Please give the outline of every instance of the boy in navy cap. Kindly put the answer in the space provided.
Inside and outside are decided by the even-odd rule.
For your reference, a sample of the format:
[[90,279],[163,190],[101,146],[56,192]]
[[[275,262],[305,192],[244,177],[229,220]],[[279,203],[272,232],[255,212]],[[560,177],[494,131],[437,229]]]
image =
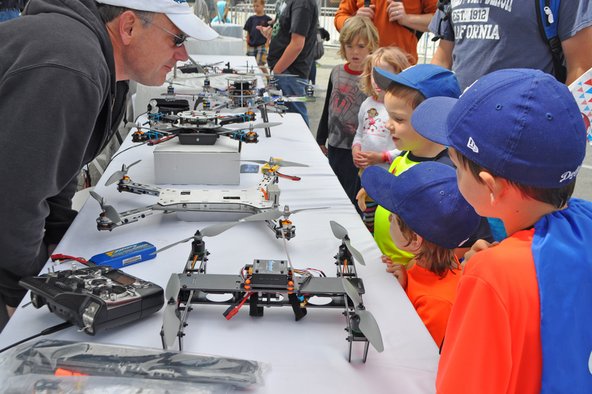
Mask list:
[[459,99],[437,98],[427,100],[418,107],[412,118],[413,125],[431,140],[450,146],[451,158],[456,163],[459,190],[480,215],[501,218],[510,237],[498,244],[477,252],[466,265],[450,317],[437,376],[438,393],[489,392],[535,393],[542,392],[565,393],[592,393],[592,247],[592,203],[571,198],[576,177],[585,155],[586,133],[579,109],[567,87],[543,72],[527,69],[514,69],[494,72],[479,79]]
[[[441,96],[456,98],[461,94],[456,77],[451,71],[439,66],[428,64],[420,64],[409,68],[397,74],[374,67],[373,78],[378,87],[386,91],[384,102],[390,118],[386,125],[389,130],[396,148],[403,151],[400,156],[394,159],[389,169],[393,175],[398,176],[411,167],[421,162],[434,161],[452,166],[445,146],[425,138],[415,130],[411,123],[411,116],[416,107],[427,98]],[[389,212],[380,206],[376,208],[374,223],[374,237],[376,242],[383,254],[382,261],[387,265],[387,271],[396,274],[400,269],[399,265],[407,263],[414,255],[396,247],[390,236]],[[469,247],[478,239],[482,238],[492,241],[488,224],[485,219],[477,231],[462,247]],[[357,197],[359,206],[364,210],[365,191],[363,188]],[[458,254],[464,254],[465,249]]]
[[399,279],[412,303],[437,345],[441,345],[461,274],[460,264],[454,253],[454,249],[464,242],[476,229],[480,222],[480,218],[459,192],[454,169],[447,165],[435,162],[424,162],[412,167],[400,175],[395,177],[383,168],[376,166],[368,167],[362,175],[362,183],[371,198],[390,212],[389,216],[391,237],[397,247],[414,255],[413,259],[406,268],[400,265]]

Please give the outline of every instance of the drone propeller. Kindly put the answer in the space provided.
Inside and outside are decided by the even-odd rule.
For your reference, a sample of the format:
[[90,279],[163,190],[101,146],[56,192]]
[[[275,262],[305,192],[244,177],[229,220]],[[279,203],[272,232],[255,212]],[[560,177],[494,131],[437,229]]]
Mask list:
[[124,163],[122,166],[121,170],[119,170],[113,173],[108,179],[105,184],[105,186],[108,186],[118,181],[126,175],[129,169],[130,168],[135,165],[139,163],[141,160],[136,160],[138,161],[134,162],[128,166],[127,167]]
[[152,253],[157,254],[173,247],[179,244],[184,243],[191,240],[199,238],[197,237],[199,236],[196,235],[180,240],[168,245],[156,250],[156,251]]
[[162,329],[163,333],[163,340],[164,344],[167,348],[172,346],[181,323],[177,311],[177,300],[181,286],[178,274],[172,274],[167,285],[165,292],[166,304],[164,312],[164,316]]
[[290,215],[298,213],[304,211],[313,210],[326,209],[329,207],[317,207],[305,208],[290,210],[286,204],[282,210],[278,209],[273,209],[257,214],[248,217],[243,221],[264,220],[275,220],[283,217],[286,219],[288,219]]
[[334,221],[330,221],[332,231],[336,238],[341,239],[348,249],[352,255],[360,264],[365,266],[365,262],[360,252],[351,245],[350,239],[347,231],[343,226],[338,223]]
[[352,318],[356,319],[355,315],[359,319],[358,326],[359,329],[378,352],[382,352],[384,348],[382,337],[378,324],[373,316],[369,311],[365,309],[363,304],[362,299],[354,285],[347,279],[343,277],[342,281],[345,292],[352,301],[354,305],[355,314]]
[[262,74],[266,77],[270,78],[285,77],[300,77],[299,75],[286,73],[278,73],[262,72]]
[[100,195],[93,191],[90,191],[90,195],[100,204],[101,208],[105,214],[105,215],[111,222],[116,223],[117,223],[121,222],[121,218],[119,214],[116,210],[116,209],[111,206],[104,203],[104,199]]
[[[187,84],[176,81],[172,78],[168,79],[165,82],[170,85],[175,85],[188,87],[192,87],[192,86]],[[163,93],[163,95],[166,95],[168,93]]]
[[278,165],[282,167],[310,167],[306,164],[288,161],[282,160],[284,159],[271,157],[270,158],[269,160],[246,160],[244,161],[248,161],[261,164]]
[[283,124],[280,122],[268,122],[264,123],[260,123],[253,125],[249,125],[248,129],[252,130],[253,129],[257,129],[270,127],[274,127]]
[[323,89],[318,87],[310,80],[306,81],[299,79],[296,81],[301,84],[312,88],[316,91],[317,90],[323,90]]
[[269,220],[274,220],[284,215],[284,213],[278,210],[269,210],[248,216],[237,221],[226,223],[219,223],[205,227],[196,234],[190,237],[185,238],[163,247],[155,251],[154,255],[173,247],[179,244],[194,240],[200,239],[204,237],[214,237],[242,222],[262,221]]

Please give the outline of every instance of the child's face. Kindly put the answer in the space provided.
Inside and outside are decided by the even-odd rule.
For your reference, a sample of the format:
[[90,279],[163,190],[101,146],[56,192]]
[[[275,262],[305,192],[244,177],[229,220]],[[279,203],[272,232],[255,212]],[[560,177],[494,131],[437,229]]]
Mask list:
[[400,98],[391,94],[385,94],[384,103],[389,116],[386,126],[390,133],[396,148],[403,151],[412,151],[421,149],[428,143],[427,140],[414,130],[411,124],[411,116],[414,110],[408,100]]
[[416,253],[418,251],[414,249],[408,244],[410,244],[409,240],[404,236],[400,229],[399,225],[397,221],[397,215],[392,213],[389,215],[390,229],[390,235],[396,247],[401,250],[412,253]]
[[496,214],[495,209],[492,209],[490,202],[491,200],[489,190],[485,184],[479,182],[474,176],[470,170],[457,160],[456,152],[453,148],[449,148],[449,156],[456,168],[457,182],[460,192],[467,201],[475,210],[479,215],[489,217],[499,217]]
[[351,42],[344,45],[346,61],[349,63],[349,67],[353,70],[358,71],[362,70],[364,61],[369,54],[369,50],[367,46],[367,42],[359,37],[355,37]]
[[253,9],[256,14],[263,14],[264,12],[264,6],[262,2],[260,1],[256,1],[254,2],[253,3]]
[[[382,90],[376,83],[374,79],[373,73],[370,74],[371,80],[371,84],[373,89],[378,97],[378,101],[384,101],[385,91]],[[379,60],[372,66],[385,70],[389,72],[394,73],[396,72],[395,68],[389,63]]]

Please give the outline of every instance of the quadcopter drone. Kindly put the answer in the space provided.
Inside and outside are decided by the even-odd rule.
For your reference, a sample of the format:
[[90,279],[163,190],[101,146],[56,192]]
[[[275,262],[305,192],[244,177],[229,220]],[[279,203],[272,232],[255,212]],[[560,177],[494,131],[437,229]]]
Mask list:
[[249,123],[248,127],[233,129],[222,127],[229,124],[250,122],[255,120],[255,115],[251,110],[240,114],[223,115],[209,111],[182,111],[174,113],[161,112],[160,105],[157,100],[150,100],[147,126],[134,126],[139,130],[132,134],[132,141],[137,142],[149,141],[151,146],[178,136],[179,144],[204,145],[213,145],[220,136],[225,136],[233,140],[239,141],[239,153],[243,143],[258,143],[258,135],[255,129],[272,127],[282,124],[278,122],[271,122],[257,124]]
[[[217,66],[223,62],[223,61],[207,64],[201,64],[197,62],[190,56],[188,56],[189,64],[185,64],[180,66],[175,65],[175,69],[180,71],[185,74],[190,73],[209,74],[214,73],[214,74],[219,72]],[[176,77],[176,73],[174,71],[174,77]]]
[[159,201],[155,204],[118,213],[114,207],[105,203],[104,199],[95,192],[91,192],[92,197],[99,202],[102,211],[96,221],[98,230],[109,230],[138,221],[156,212],[168,213],[175,212],[211,212],[232,213],[249,215],[256,214],[265,214],[263,219],[278,239],[283,238],[289,240],[295,236],[295,227],[289,219],[290,215],[304,210],[321,208],[312,208],[292,210],[286,205],[282,210],[278,209],[280,190],[277,184],[280,176],[296,181],[300,178],[283,174],[278,171],[281,166],[307,167],[307,165],[271,157],[269,161],[255,160],[248,160],[263,164],[261,169],[263,177],[256,187],[237,190],[200,190],[161,188],[157,186],[133,182],[127,174],[128,170],[140,161],[135,162],[127,166],[122,164],[122,169],[112,174],[105,184],[107,186],[117,182],[117,191],[139,194],[146,194],[159,197]]
[[[167,101],[172,101],[179,97],[186,97],[194,100],[193,110],[218,110],[223,108],[234,109],[247,108],[251,113],[255,109],[260,110],[263,122],[268,123],[268,112],[270,111],[282,114],[288,109],[285,103],[292,102],[313,102],[317,100],[314,95],[316,87],[310,81],[306,82],[298,79],[298,82],[305,85],[305,94],[301,96],[284,96],[281,90],[277,89],[277,77],[296,77],[296,75],[286,74],[265,74],[269,83],[260,89],[257,85],[258,76],[253,71],[253,65],[249,74],[249,64],[245,74],[233,69],[228,62],[218,75],[226,75],[226,89],[217,89],[212,87],[210,77],[216,76],[207,72],[203,73],[203,91],[194,93],[175,93],[174,84],[184,85],[169,79],[167,90],[163,95]],[[265,136],[270,138],[271,134],[269,127],[265,127]]]
[[[184,331],[188,324],[188,315],[196,304],[210,305],[217,304],[230,305],[223,315],[228,321],[248,302],[250,316],[257,317],[263,316],[264,307],[291,305],[296,321],[301,320],[307,313],[307,308],[342,308],[346,321],[347,340],[349,344],[348,362],[351,361],[353,342],[365,342],[363,362],[366,362],[370,343],[379,353],[384,350],[381,333],[375,318],[364,306],[362,296],[365,292],[362,279],[357,276],[354,260],[365,266],[362,255],[352,246],[346,229],[334,221],[330,221],[333,234],[342,242],[335,257],[336,278],[330,278],[318,270],[321,276],[314,276],[312,269],[301,270],[293,268],[289,260],[269,260],[257,259],[251,264],[244,265],[239,274],[207,274],[208,253],[203,238],[217,235],[229,228],[229,225],[219,224],[196,231],[195,235],[160,249],[157,253],[183,242],[193,240],[190,253],[183,274],[172,274],[165,290],[165,299],[166,303],[161,334],[163,349],[171,348],[177,336],[179,350],[182,350]],[[222,294],[230,296],[226,301],[216,302],[207,298],[211,294]],[[323,305],[315,305],[313,297],[331,298],[330,303]],[[254,215],[247,221],[263,219]]]

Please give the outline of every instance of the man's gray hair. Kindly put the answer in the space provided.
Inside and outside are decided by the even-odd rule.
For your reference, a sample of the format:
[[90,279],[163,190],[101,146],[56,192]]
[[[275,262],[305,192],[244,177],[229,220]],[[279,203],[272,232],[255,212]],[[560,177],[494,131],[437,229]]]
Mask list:
[[147,23],[151,22],[154,14],[153,12],[135,10],[123,7],[114,6],[101,3],[96,3],[101,19],[105,24],[111,21],[120,15],[124,12],[129,10],[134,12],[139,16],[143,23]]

